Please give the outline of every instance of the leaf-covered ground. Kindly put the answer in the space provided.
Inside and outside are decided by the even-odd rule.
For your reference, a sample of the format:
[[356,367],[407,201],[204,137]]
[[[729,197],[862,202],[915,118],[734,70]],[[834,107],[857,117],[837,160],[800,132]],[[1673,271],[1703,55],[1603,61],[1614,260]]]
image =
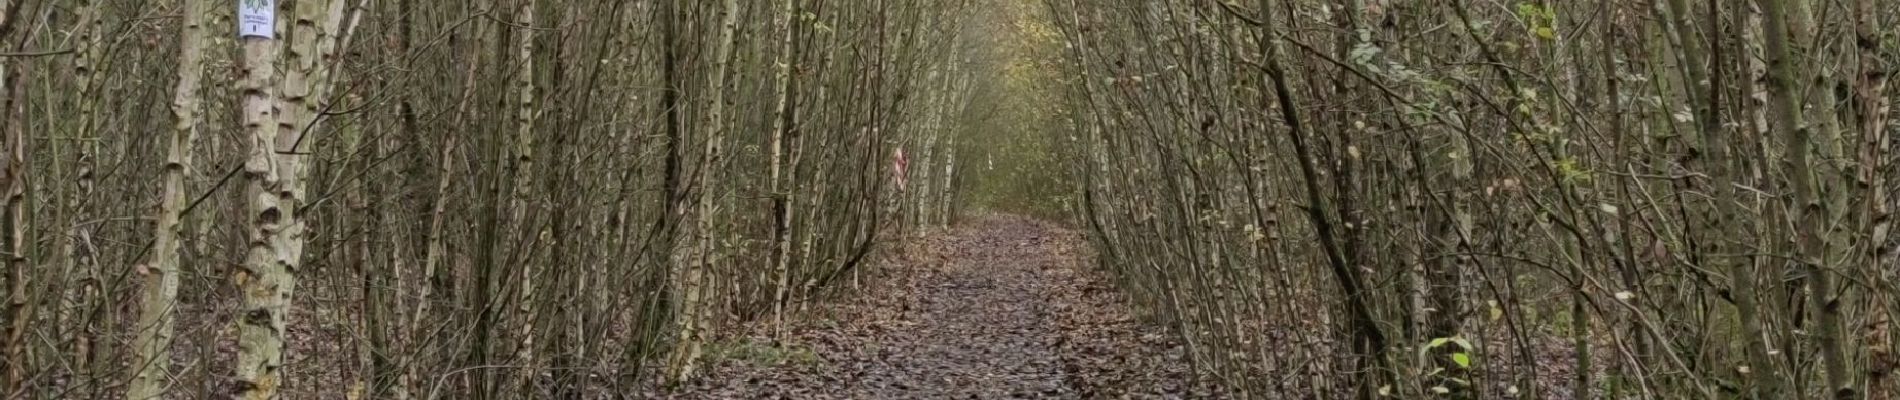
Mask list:
[[900,255],[865,277],[862,290],[808,311],[807,322],[788,328],[786,345],[773,345],[769,328],[755,328],[756,335],[724,340],[709,349],[715,364],[705,377],[662,397],[682,399],[1189,399],[1221,398],[1209,386],[1195,384],[1182,348],[1159,329],[1139,323],[1107,282],[1080,262],[1083,243],[1077,234],[1048,224],[1017,217],[987,217],[906,246]]

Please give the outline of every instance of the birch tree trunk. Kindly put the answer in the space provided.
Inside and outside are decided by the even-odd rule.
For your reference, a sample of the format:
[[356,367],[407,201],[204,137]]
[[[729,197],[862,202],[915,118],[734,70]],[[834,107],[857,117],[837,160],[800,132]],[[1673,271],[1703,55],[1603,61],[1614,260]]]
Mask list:
[[[537,241],[543,231],[529,221],[533,206],[530,199],[533,190],[535,146],[536,96],[534,53],[535,27],[535,0],[518,0],[514,23],[525,28],[514,31],[517,68],[511,84],[515,90],[515,104],[512,170],[514,174],[510,203],[513,215],[510,219],[516,233],[528,241]],[[538,317],[534,312],[536,291],[535,278],[538,273],[535,263],[525,258],[521,260],[517,284],[520,290],[516,313],[520,325],[515,358],[523,366],[518,368],[516,378],[524,397],[533,396],[533,380],[541,371],[535,351],[536,341],[535,321]]]
[[705,144],[698,168],[699,177],[696,181],[694,222],[689,241],[677,249],[673,262],[677,270],[675,287],[682,291],[675,315],[678,320],[676,341],[667,373],[669,381],[677,384],[695,376],[703,349],[709,315],[705,312],[708,276],[719,259],[717,238],[715,234],[717,212],[716,191],[711,184],[720,181],[719,167],[725,129],[726,77],[731,61],[737,27],[738,0],[723,0],[718,15],[717,35],[712,44],[716,48],[709,57],[712,63],[704,95],[705,110],[702,122]]
[[791,284],[790,270],[792,210],[791,206],[795,191],[784,188],[783,175],[786,139],[794,134],[797,125],[796,98],[799,56],[796,43],[798,37],[795,22],[798,12],[798,0],[782,0],[774,26],[782,30],[779,45],[780,57],[775,67],[780,84],[776,89],[777,102],[768,147],[768,192],[772,200],[771,259],[774,288],[773,304],[774,334],[776,339],[784,340],[785,309]]

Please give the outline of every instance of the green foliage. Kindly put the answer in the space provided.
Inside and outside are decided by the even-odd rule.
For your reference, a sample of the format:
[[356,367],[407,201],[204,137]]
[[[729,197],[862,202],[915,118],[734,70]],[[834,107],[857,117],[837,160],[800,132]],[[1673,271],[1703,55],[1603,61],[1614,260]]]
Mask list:
[[1554,161],[1553,166],[1558,172],[1561,178],[1568,182],[1579,184],[1589,183],[1595,173],[1580,165],[1575,158],[1563,158]]
[[1054,219],[1068,215],[1075,197],[1065,156],[1074,152],[1066,147],[1077,145],[1069,137],[1073,127],[1063,119],[1068,113],[1063,92],[1067,76],[1062,66],[1060,36],[1040,16],[1044,8],[1005,2],[997,6],[1018,8],[1003,20],[987,21],[990,29],[980,34],[993,44],[985,67],[994,68],[1001,79],[981,83],[976,102],[963,117],[965,130],[959,137],[966,138],[957,164],[966,175],[959,192],[966,195],[964,207],[974,212],[1003,211]]
[[1555,25],[1557,16],[1555,10],[1534,3],[1527,2],[1518,4],[1516,13],[1524,22],[1528,30],[1537,38],[1548,41],[1556,39]]
[[738,339],[713,343],[707,346],[708,359],[716,363],[724,361],[736,362],[762,366],[801,365],[816,365],[824,362],[814,351],[808,347],[789,342],[776,345],[768,341],[758,341],[747,337]]
[[1474,348],[1471,342],[1461,337],[1449,337],[1447,338],[1436,338],[1430,341],[1426,346],[1421,349],[1421,352],[1426,352],[1449,345],[1456,345],[1458,350],[1463,351],[1469,351]]
[[[1424,375],[1434,380],[1463,387],[1470,387],[1470,381],[1459,377],[1474,366],[1474,359],[1471,352],[1476,348],[1471,342],[1462,337],[1434,338],[1418,350],[1420,359],[1426,359],[1437,353],[1447,353],[1444,355],[1458,371],[1449,371],[1444,367],[1436,367],[1426,371]],[[1432,393],[1440,395],[1450,394],[1454,390],[1441,385],[1428,388]]]

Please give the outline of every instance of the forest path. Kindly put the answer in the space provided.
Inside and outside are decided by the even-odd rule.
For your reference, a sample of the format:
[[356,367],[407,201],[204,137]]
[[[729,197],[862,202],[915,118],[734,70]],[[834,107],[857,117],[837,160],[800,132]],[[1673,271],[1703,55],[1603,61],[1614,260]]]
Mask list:
[[706,378],[668,397],[687,399],[1173,399],[1214,397],[1204,388],[1192,384],[1183,349],[1160,330],[1138,323],[1109,284],[1079,261],[1085,244],[1079,235],[1046,223],[1010,215],[981,218],[909,245],[865,282],[864,289],[815,312],[809,323],[791,329],[789,346],[781,350],[762,337],[729,341],[711,349],[719,361]]

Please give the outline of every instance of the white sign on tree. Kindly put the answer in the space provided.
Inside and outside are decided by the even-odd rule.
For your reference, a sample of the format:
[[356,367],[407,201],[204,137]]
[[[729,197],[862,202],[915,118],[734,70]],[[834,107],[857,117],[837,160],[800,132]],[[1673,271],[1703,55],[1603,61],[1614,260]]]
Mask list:
[[238,0],[239,8],[239,30],[240,37],[256,37],[268,39],[274,38],[275,15],[275,0]]

